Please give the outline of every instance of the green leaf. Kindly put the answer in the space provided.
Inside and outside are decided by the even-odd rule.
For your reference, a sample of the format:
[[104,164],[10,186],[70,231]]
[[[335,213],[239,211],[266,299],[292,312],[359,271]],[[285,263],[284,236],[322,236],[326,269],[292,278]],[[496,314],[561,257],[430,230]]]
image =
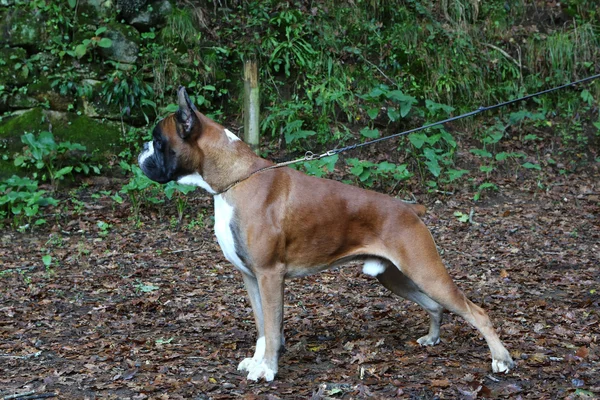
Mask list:
[[465,214],[459,211],[455,211],[457,212],[454,212],[454,216],[461,222],[465,223],[469,221],[469,215],[467,214]]
[[387,111],[388,116],[389,120],[393,122],[399,119],[400,115],[400,114],[397,109],[393,108],[394,107],[389,107]]
[[374,119],[378,116],[379,112],[379,107],[375,107],[373,108],[372,108],[367,111],[367,115],[372,119]]
[[594,99],[591,93],[586,89],[584,89],[581,93],[581,97],[584,102],[585,102],[590,106],[594,103]]
[[103,38],[98,42],[98,46],[104,48],[110,48],[112,45],[112,40],[108,38]]
[[481,157],[487,158],[491,158],[492,156],[492,154],[486,150],[484,149],[479,149],[473,148],[475,149],[470,149],[470,152],[475,155]]
[[365,137],[373,139],[376,138],[378,138],[380,134],[378,129],[374,129],[365,128],[361,129],[360,134]]
[[68,5],[71,6],[69,7],[73,9],[75,8],[77,4],[77,0],[68,0]]
[[454,169],[450,169],[446,171],[447,176],[448,174],[449,181],[454,181],[458,179],[464,175],[469,173],[469,171],[468,170],[460,169],[458,170]]
[[496,154],[495,159],[498,161],[503,161],[509,158],[509,154],[506,152],[503,152]]
[[435,102],[430,100],[426,100],[426,107],[429,111],[431,115],[437,115],[439,111],[442,111],[444,114],[449,115],[455,110],[455,108],[451,106]]
[[440,175],[441,171],[441,168],[437,160],[433,159],[435,160],[429,160],[425,162],[429,170],[436,178]]
[[147,293],[155,291],[159,289],[161,287],[151,284],[152,283],[147,284],[139,283],[133,286],[137,287],[136,288],[142,292]]
[[418,149],[422,148],[423,144],[427,141],[427,137],[426,134],[422,133],[413,133],[409,135],[409,140],[413,146],[414,146]]
[[107,27],[102,27],[98,28],[95,32],[95,35],[98,36],[103,33],[107,30]]
[[81,58],[86,54],[87,50],[87,46],[83,44],[80,44],[76,46],[75,50],[75,54],[77,58]]
[[412,103],[401,103],[400,108],[400,114],[402,118],[406,117],[406,116],[410,111],[412,107]]
[[68,174],[72,172],[73,168],[73,166],[62,167],[59,171],[57,171],[54,177],[57,178],[62,178],[63,176]]
[[25,161],[27,159],[23,156],[17,156],[14,161],[14,165],[17,166],[21,166],[25,164]]
[[51,264],[52,260],[52,256],[48,254],[42,257],[43,264],[44,264],[46,268],[49,268]]
[[541,170],[541,166],[539,164],[535,164],[528,162],[527,162],[522,165],[524,168],[531,169]]

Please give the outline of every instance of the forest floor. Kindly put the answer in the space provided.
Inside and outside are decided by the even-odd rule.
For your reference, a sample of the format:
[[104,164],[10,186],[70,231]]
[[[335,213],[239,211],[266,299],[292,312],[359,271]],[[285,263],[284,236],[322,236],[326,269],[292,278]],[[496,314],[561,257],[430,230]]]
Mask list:
[[[500,191],[487,193],[477,203],[468,189],[439,194],[415,193],[418,200],[430,208],[424,220],[431,230],[451,274],[470,299],[486,309],[518,366],[508,374],[492,374],[489,350],[481,336],[457,316],[445,314],[440,345],[422,348],[414,341],[428,331],[428,316],[417,306],[394,296],[354,265],[287,282],[285,297],[286,351],[280,359],[279,374],[274,382],[251,382],[235,368],[242,359],[251,355],[257,334],[240,274],[223,257],[212,232],[212,198],[198,191],[189,196],[187,212],[198,217],[181,225],[174,223],[174,204],[144,209],[138,223],[133,222],[129,204],[113,202],[99,180],[65,194],[54,222],[27,234],[5,229],[0,236],[0,399],[18,393],[22,399],[52,396],[62,399],[316,399],[409,398],[413,399],[538,398],[600,398],[600,164],[592,163],[575,173],[564,175],[549,169],[537,176],[514,173],[495,179]],[[48,254],[53,258],[50,266],[45,268],[42,257]],[[471,216],[471,221],[461,222],[456,212]]]

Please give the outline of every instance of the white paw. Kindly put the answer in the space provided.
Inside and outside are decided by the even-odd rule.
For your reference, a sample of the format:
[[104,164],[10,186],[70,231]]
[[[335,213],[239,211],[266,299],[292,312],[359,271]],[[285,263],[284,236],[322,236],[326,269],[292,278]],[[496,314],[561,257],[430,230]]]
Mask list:
[[417,339],[417,342],[422,346],[432,346],[436,345],[441,342],[439,337],[431,337],[427,335]]
[[257,361],[253,358],[245,358],[244,360],[240,362],[237,368],[238,371],[250,371],[253,365],[257,364]]
[[494,373],[508,373],[513,366],[514,363],[505,361],[497,360],[494,359],[492,362],[492,369]]
[[249,366],[247,379],[250,380],[257,381],[261,378],[264,378],[268,382],[273,381],[275,376],[276,372],[269,368],[263,360],[259,363],[255,363]]

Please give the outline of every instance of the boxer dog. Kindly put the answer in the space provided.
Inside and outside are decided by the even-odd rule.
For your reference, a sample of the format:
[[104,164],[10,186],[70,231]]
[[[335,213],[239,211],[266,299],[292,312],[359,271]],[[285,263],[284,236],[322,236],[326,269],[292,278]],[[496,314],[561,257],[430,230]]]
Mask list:
[[272,381],[278,371],[278,357],[283,344],[284,279],[305,276],[357,259],[364,262],[363,272],[376,278],[389,290],[420,305],[430,316],[429,333],[416,341],[425,347],[439,343],[440,323],[443,311],[448,310],[461,316],[483,335],[491,352],[493,372],[507,372],[515,365],[510,355],[498,337],[486,312],[466,298],[447,273],[430,232],[420,218],[425,211],[424,206],[409,204],[383,194],[343,184],[339,182],[310,176],[290,168],[272,168],[274,164],[255,155],[251,148],[222,126],[200,113],[192,103],[183,87],[178,92],[179,109],[159,122],[153,131],[153,140],[145,144],[138,160],[141,170],[151,179],[162,184],[172,181],[201,187],[214,197],[215,218],[214,231],[226,259],[240,271],[250,299],[258,334],[254,356],[241,361],[237,369],[247,371],[247,379]]

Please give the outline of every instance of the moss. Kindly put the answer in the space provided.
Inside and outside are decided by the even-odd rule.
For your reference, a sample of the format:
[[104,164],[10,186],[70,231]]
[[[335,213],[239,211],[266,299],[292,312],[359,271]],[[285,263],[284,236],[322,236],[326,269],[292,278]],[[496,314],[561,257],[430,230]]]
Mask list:
[[90,153],[96,153],[105,156],[116,154],[121,150],[120,131],[118,124],[110,121],[104,121],[90,118],[86,116],[77,116],[74,114],[69,114],[67,121],[62,120],[62,124],[53,127],[53,132],[59,140],[67,140],[85,145]]
[[45,118],[42,108],[33,108],[35,109],[28,110],[20,114],[2,118],[0,122],[0,140],[7,140],[14,137],[18,138],[25,132],[36,132],[44,129],[48,129],[48,123],[44,124]]
[[7,150],[7,154],[12,155],[17,152],[21,151],[23,145],[20,139],[25,132],[32,132],[37,133],[51,128],[57,141],[70,141],[74,143],[79,143],[87,147],[89,154],[98,160],[105,159],[119,153],[123,147],[120,138],[120,128],[117,123],[94,119],[84,116],[79,116],[74,113],[66,113],[42,110],[41,108],[36,108],[14,116],[4,118],[0,123],[0,148]]
[[14,175],[23,175],[24,173],[23,169],[15,166],[12,160],[13,159],[5,160],[0,159],[0,180],[3,180],[10,177]]

